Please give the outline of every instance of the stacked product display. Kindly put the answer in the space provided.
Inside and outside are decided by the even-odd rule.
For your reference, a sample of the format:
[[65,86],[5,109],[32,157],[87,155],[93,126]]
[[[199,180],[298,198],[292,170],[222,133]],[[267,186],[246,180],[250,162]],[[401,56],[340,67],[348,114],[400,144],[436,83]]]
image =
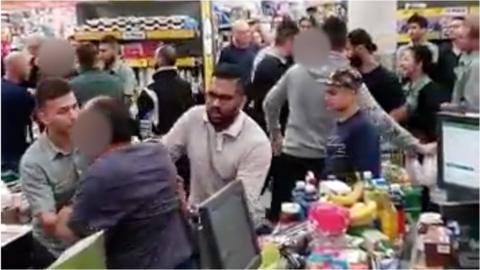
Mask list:
[[[272,233],[263,239],[262,268],[277,269],[281,268],[308,269],[396,269],[411,265],[402,261],[410,261],[410,257],[404,259],[404,244],[406,237],[412,233],[417,233],[418,226],[422,226],[431,214],[421,214],[421,188],[409,184],[404,171],[400,170],[392,164],[388,164],[388,179],[372,179],[371,172],[358,173],[352,185],[348,185],[332,176],[320,182],[319,190],[315,190],[315,179],[310,172],[305,181],[298,181],[292,192],[292,203],[284,203],[279,223]],[[452,252],[430,252],[430,243],[453,249],[454,240],[448,237],[434,237],[430,231],[424,238],[426,253],[422,253],[427,266],[448,265]],[[437,218],[435,229],[448,236],[453,235],[453,230],[444,226],[439,214],[435,214]],[[442,261],[436,260],[442,256]]]
[[188,16],[162,16],[140,17],[134,17],[130,16],[126,17],[91,19],[87,20],[85,25],[80,26],[76,28],[76,31],[134,31],[132,30],[141,31],[166,30],[176,29],[174,30],[183,29],[198,30],[198,22],[194,19]]

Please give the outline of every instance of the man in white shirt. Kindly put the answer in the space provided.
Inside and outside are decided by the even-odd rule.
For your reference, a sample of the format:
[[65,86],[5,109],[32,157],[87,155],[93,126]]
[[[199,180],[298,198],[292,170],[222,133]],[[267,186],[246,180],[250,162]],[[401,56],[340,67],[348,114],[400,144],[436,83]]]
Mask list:
[[235,65],[226,63],[218,65],[214,72],[211,86],[206,93],[206,105],[194,107],[185,113],[174,125],[168,134],[162,139],[175,162],[183,155],[187,155],[190,161],[191,181],[189,202],[193,204],[201,203],[230,182],[236,180],[243,181],[249,209],[255,224],[260,225],[264,217],[264,208],[260,201],[260,193],[269,169],[272,153],[269,141],[262,129],[248,116],[242,111],[246,98],[242,82],[242,69]]

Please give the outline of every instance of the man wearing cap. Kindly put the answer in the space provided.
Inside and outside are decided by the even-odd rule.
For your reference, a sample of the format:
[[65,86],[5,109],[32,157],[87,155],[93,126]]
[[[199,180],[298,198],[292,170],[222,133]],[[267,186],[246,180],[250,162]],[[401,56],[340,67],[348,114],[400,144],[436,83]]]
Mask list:
[[332,136],[328,138],[326,147],[327,151],[325,174],[331,174],[335,175],[341,179],[347,179],[356,172],[370,171],[375,178],[380,176],[380,142],[379,135],[376,129],[362,112],[358,104],[358,93],[363,82],[361,74],[351,68],[340,68],[331,75],[326,92],[325,99],[327,109],[333,111],[337,120],[335,130]]

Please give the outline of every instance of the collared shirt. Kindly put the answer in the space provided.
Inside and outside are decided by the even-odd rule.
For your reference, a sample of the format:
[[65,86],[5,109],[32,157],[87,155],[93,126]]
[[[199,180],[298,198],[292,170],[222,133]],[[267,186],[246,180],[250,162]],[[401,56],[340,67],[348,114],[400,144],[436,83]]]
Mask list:
[[[428,47],[432,54],[432,61],[433,63],[437,63],[438,62],[439,54],[439,50],[438,46],[430,42],[426,41],[417,45],[422,45]],[[415,45],[411,42],[410,43],[400,46],[398,50],[397,51],[396,59],[399,60],[405,50]]]
[[479,53],[478,51],[467,54],[467,53],[461,55],[458,67],[454,69],[457,77],[454,89],[452,100],[453,103],[461,107],[465,102],[466,111],[479,112],[479,71],[480,73],[479,65],[480,67]]
[[431,79],[426,75],[425,75],[420,78],[414,82],[410,82],[405,85],[404,88],[408,110],[410,112],[412,112],[416,110],[418,103],[418,97],[420,93],[420,92],[425,86],[431,82]]
[[69,204],[76,190],[77,184],[84,165],[77,152],[67,153],[56,147],[51,141],[44,132],[27,150],[22,159],[20,165],[20,173],[22,188],[31,208],[33,219],[33,236],[55,256],[59,256],[67,246],[60,241],[46,234],[37,216],[42,213],[55,213],[64,206]]
[[272,154],[269,141],[264,132],[249,116],[241,112],[230,127],[221,132],[216,132],[213,126],[205,117],[206,111],[205,106],[196,106],[188,111],[178,120],[170,131],[163,139],[174,161],[178,160],[184,153],[189,157],[191,172],[191,183],[190,202],[194,204],[200,203],[208,198],[230,182],[238,179],[243,182],[250,211],[254,220],[255,224],[259,224],[264,215],[264,208],[259,200],[261,190],[269,169]]
[[135,75],[131,67],[122,60],[117,59],[112,65],[112,66],[109,70],[110,74],[117,76],[120,79],[124,89],[123,94],[126,96],[132,96],[134,93],[137,83]]

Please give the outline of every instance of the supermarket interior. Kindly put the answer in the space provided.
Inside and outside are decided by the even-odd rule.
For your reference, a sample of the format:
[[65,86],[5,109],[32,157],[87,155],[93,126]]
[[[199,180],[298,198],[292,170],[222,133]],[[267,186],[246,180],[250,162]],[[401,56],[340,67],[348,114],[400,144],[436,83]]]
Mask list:
[[383,0],[110,0],[1,0],[1,46],[1,269],[404,269],[479,269],[480,108],[479,1]]

